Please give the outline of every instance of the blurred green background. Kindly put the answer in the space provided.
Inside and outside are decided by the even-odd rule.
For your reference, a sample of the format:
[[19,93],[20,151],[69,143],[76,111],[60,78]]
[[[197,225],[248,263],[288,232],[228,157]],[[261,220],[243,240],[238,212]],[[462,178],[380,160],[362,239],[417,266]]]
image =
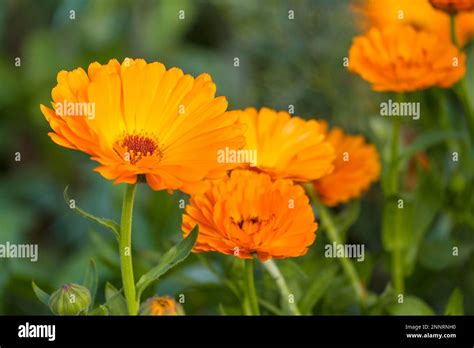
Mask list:
[[[68,282],[80,282],[91,257],[97,262],[100,275],[99,300],[103,300],[104,281],[120,287],[120,275],[116,242],[108,232],[70,211],[62,196],[64,188],[69,184],[69,194],[81,208],[98,216],[119,219],[123,185],[114,186],[92,170],[96,165],[84,154],[57,146],[48,137],[49,126],[39,111],[39,103],[48,104],[58,71],[88,66],[93,60],[105,64],[110,58],[142,57],[149,61],[161,61],[168,67],[177,66],[194,75],[209,72],[218,86],[218,94],[228,96],[229,109],[253,106],[287,110],[292,104],[298,116],[323,118],[351,133],[362,133],[385,154],[390,124],[378,116],[380,100],[388,96],[371,92],[367,83],[346,71],[343,60],[357,31],[348,1],[340,0],[263,1],[245,0],[162,0],[41,1],[29,0],[0,0],[0,243],[38,243],[40,260],[0,259],[0,314],[46,314],[50,311],[36,299],[31,287],[32,280],[49,292]],[[413,213],[411,231],[419,237],[409,266],[411,273],[407,280],[407,292],[415,298],[416,305],[405,310],[415,313],[430,312],[420,302],[441,315],[452,290],[457,287],[464,293],[465,313],[474,315],[474,240],[472,212],[463,193],[466,184],[447,159],[447,144],[439,144],[427,150],[431,167],[424,171],[414,164],[405,190]],[[232,258],[214,254],[193,255],[165,276],[147,295],[186,296],[184,307],[188,314],[240,314],[241,264]],[[321,233],[307,255],[298,259],[278,261],[296,297],[308,314],[358,314],[361,310],[337,260],[323,258],[326,237]],[[137,196],[134,222],[135,272],[140,274],[153,265],[162,253],[182,238],[180,227],[182,210],[177,201],[188,198],[181,193],[153,192],[145,185],[140,185]],[[348,230],[348,242],[366,244],[366,261],[355,265],[373,294],[387,294],[390,277],[389,256],[383,249],[381,239],[382,194],[378,183],[362,199],[359,212],[355,203],[344,210],[355,222]],[[413,95],[428,101],[422,104],[422,118],[405,126],[406,139],[440,126],[439,107],[446,107],[456,111],[449,97],[442,106],[437,97],[439,90]],[[266,303],[264,313],[275,313],[270,304],[278,301],[277,289],[261,267],[257,267],[257,290]],[[395,314],[389,296],[374,296],[370,314]],[[419,230],[416,219],[425,212],[425,226]],[[449,256],[453,245],[461,248],[459,257]],[[21,57],[21,67],[15,67],[15,57]],[[21,152],[21,161],[15,161],[15,152]],[[287,18],[290,10],[294,10],[294,19]],[[234,67],[234,58],[239,58],[239,67]],[[468,84],[474,87],[471,71]],[[71,10],[75,11],[75,19],[70,18]],[[181,9],[185,18],[179,19]]]

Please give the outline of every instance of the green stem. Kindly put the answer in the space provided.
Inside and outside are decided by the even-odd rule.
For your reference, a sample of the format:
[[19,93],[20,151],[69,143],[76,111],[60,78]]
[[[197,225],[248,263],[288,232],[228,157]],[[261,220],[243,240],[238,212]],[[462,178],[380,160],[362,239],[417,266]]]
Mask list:
[[131,238],[132,230],[132,225],[133,207],[136,188],[136,184],[132,184],[126,186],[122,207],[121,222],[119,245],[121,268],[123,287],[128,309],[130,315],[136,315],[138,310],[138,302],[136,296],[135,284],[133,271]]
[[450,26],[451,40],[453,44],[457,47],[458,45],[458,43],[456,31],[456,16],[455,14],[451,14],[450,17]]
[[253,259],[246,259],[244,260],[245,264],[246,283],[246,287],[247,295],[250,305],[252,315],[260,315],[259,307],[254,283],[253,264]]
[[[397,197],[399,192],[398,164],[399,150],[400,145],[399,141],[400,135],[400,118],[395,118],[393,122],[392,129],[391,149],[388,179],[389,184],[387,197]],[[403,264],[402,251],[400,245],[396,244],[393,248],[392,253],[392,279],[396,292],[400,294],[404,292],[404,285]],[[399,220],[398,218],[399,214],[396,214],[392,228],[392,232],[398,234],[400,230],[399,226]],[[400,240],[401,236],[394,236],[394,240]],[[393,204],[392,199],[389,204]],[[403,99],[401,95],[399,99]]]
[[[367,297],[366,291],[362,283],[354,266],[350,260],[346,258],[338,258],[340,261],[344,271],[350,282],[355,292],[360,303],[364,305]],[[316,207],[318,213],[325,228],[328,237],[331,242],[337,245],[343,244],[336,227],[334,223],[331,215],[327,208],[322,204],[312,195],[313,201]]]
[[395,118],[392,125],[392,134],[390,155],[389,176],[389,184],[388,189],[389,187],[388,194],[391,195],[396,195],[398,192],[398,182],[399,184],[398,175],[398,163],[399,151],[400,125],[400,118]]
[[470,145],[474,142],[474,112],[473,108],[470,103],[469,97],[467,91],[465,80],[464,77],[458,84],[456,91],[459,99],[462,105],[467,123],[469,128],[469,132],[471,144]]
[[264,266],[276,283],[279,289],[281,296],[288,301],[288,307],[291,313],[295,315],[302,315],[294,301],[290,301],[290,297],[291,293],[284,278],[275,262],[271,258],[269,260],[263,263]]

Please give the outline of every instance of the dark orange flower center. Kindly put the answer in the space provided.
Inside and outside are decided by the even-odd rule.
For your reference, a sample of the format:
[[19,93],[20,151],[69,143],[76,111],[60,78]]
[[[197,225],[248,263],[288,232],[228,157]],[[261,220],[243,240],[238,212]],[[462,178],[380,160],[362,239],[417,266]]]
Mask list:
[[125,160],[129,162],[134,165],[142,159],[142,158],[150,156],[156,156],[161,159],[162,155],[162,152],[160,148],[159,143],[153,136],[151,136],[140,134],[127,134],[117,141],[114,147],[115,151]]
[[159,315],[168,314],[174,313],[176,311],[174,301],[170,299],[164,298],[158,298],[160,299],[156,299],[152,300],[151,305],[151,313],[155,315]]

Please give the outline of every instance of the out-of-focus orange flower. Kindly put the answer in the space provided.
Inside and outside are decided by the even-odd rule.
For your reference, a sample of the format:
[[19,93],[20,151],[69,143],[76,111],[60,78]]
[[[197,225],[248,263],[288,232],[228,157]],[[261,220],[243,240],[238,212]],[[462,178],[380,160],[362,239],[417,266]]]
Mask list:
[[397,25],[380,29],[373,28],[365,35],[355,37],[349,53],[349,70],[359,75],[372,84],[372,88],[377,91],[388,91],[407,92],[436,86],[446,88],[450,87],[464,76],[466,69],[465,64],[466,56],[451,43],[427,32],[418,31],[407,25]]
[[53,130],[49,135],[55,143],[68,148],[79,150],[88,154],[102,165],[95,169],[105,178],[112,179],[117,183],[137,183],[137,175],[144,175],[153,190],[176,189],[191,192],[203,188],[203,179],[221,178],[231,166],[218,163],[216,157],[217,150],[228,146],[238,148],[244,145],[242,130],[236,123],[238,117],[226,112],[227,102],[224,97],[215,97],[216,87],[209,75],[203,74],[196,78],[185,74],[178,68],[166,69],[164,65],[156,62],[147,64],[143,59],[127,59],[121,64],[116,60],[110,60],[108,64],[102,65],[96,62],[89,65],[87,74],[81,67],[70,72],[62,71],[58,73],[56,87],[52,89],[53,110],[41,104],[41,110]]
[[[403,24],[408,24],[419,30],[427,31],[436,34],[441,38],[449,41],[451,36],[450,19],[448,14],[433,8],[428,0],[356,0],[353,7],[355,11],[359,16],[359,23],[363,31],[373,27],[381,28],[388,26]],[[461,12],[456,17],[456,32],[458,41],[461,45],[465,45],[470,39],[474,37],[474,12]]]
[[282,178],[291,179],[297,181],[311,181],[329,173],[333,168],[331,163],[334,158],[334,151],[330,144],[324,141],[324,136],[318,123],[313,120],[305,120],[296,116],[292,117],[288,112],[283,111],[277,112],[268,108],[262,108],[259,112],[254,108],[248,108],[243,111],[236,111],[239,116],[239,121],[243,124],[246,141],[245,149],[256,152],[257,159],[255,168],[270,175],[273,179]]
[[163,316],[170,316],[183,315],[184,313],[182,308],[180,304],[176,303],[174,299],[168,296],[163,296],[161,297],[155,296],[142,303],[138,315]]
[[469,11],[474,10],[474,0],[429,0],[432,6],[436,8],[437,9],[444,11],[451,14],[454,13],[465,11]]
[[230,178],[213,182],[213,186],[206,193],[191,196],[190,203],[186,208],[182,228],[186,237],[197,223],[199,227],[199,235],[193,252],[204,252],[213,251],[242,258],[251,258],[254,253],[262,261],[272,258],[284,258],[304,255],[315,239],[315,232],[318,226],[314,219],[314,215],[307,196],[301,186],[293,184],[291,180],[279,179],[274,181],[266,174],[248,170],[238,169],[231,172]]
[[[378,180],[381,168],[379,155],[374,145],[367,144],[362,136],[358,136],[346,135],[340,128],[334,128],[327,133],[327,139],[335,148],[337,157],[334,162],[335,169],[332,173],[314,182],[314,187],[322,203],[329,206],[334,206],[348,201],[361,195],[362,192],[368,189],[371,184]],[[327,129],[327,123],[321,120],[321,124]]]

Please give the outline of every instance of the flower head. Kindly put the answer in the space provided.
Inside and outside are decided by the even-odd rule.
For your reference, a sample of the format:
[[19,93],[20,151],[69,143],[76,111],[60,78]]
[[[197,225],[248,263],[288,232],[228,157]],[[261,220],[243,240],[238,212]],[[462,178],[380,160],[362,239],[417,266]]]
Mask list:
[[432,6],[448,13],[455,13],[465,11],[469,11],[474,10],[474,0],[429,0]]
[[257,155],[256,168],[260,171],[269,174],[273,179],[284,178],[300,181],[311,181],[329,173],[333,169],[331,163],[334,158],[334,152],[330,144],[324,141],[324,136],[318,123],[313,120],[307,121],[299,117],[293,117],[288,113],[283,111],[277,112],[268,108],[263,108],[259,111],[253,108],[248,108],[243,111],[236,112],[239,116],[239,120],[245,128],[246,150],[255,151]]
[[[337,157],[334,162],[335,169],[332,173],[314,182],[314,187],[324,205],[333,206],[346,202],[361,195],[361,193],[369,188],[369,186],[379,178],[381,168],[379,155],[374,145],[366,144],[365,139],[361,136],[356,136],[346,135],[340,128],[334,128],[327,133],[327,139],[335,148]],[[327,129],[327,123],[321,122],[325,129]]]
[[398,25],[381,29],[373,28],[365,35],[356,37],[349,52],[349,70],[359,75],[372,84],[372,88],[377,91],[388,91],[407,92],[436,86],[446,88],[450,87],[464,76],[466,69],[465,64],[466,56],[448,41],[440,39],[436,35],[418,31],[407,25]]
[[199,227],[199,234],[197,242],[193,250],[197,252],[213,251],[242,258],[251,258],[254,253],[262,261],[272,258],[284,258],[304,255],[315,239],[315,232],[317,228],[312,209],[302,187],[294,184],[289,180],[279,179],[274,181],[266,174],[248,170],[237,169],[232,172],[229,178],[214,182],[212,187],[206,193],[192,196],[183,216],[183,230],[186,237],[197,223]]
[[184,313],[182,308],[180,304],[176,303],[174,299],[168,296],[161,296],[163,297],[154,296],[154,297],[147,299],[140,307],[138,314],[144,316],[144,315],[157,316],[170,316],[183,315]]
[[[365,30],[374,27],[382,28],[388,26],[403,24],[410,25],[419,30],[430,32],[445,40],[449,41],[451,36],[450,23],[449,15],[432,7],[429,0],[360,0],[354,2],[354,9],[358,16],[360,26]],[[456,32],[458,40],[461,45],[465,45],[470,39],[474,37],[474,12],[460,12],[456,17]],[[447,2],[441,0],[437,2]]]
[[203,179],[212,179],[224,176],[229,165],[219,164],[216,159],[216,150],[225,146],[242,147],[244,142],[241,129],[236,123],[236,116],[226,112],[227,102],[224,97],[215,97],[216,87],[209,75],[203,74],[194,79],[177,68],[166,69],[161,63],[147,63],[141,59],[127,59],[121,64],[116,60],[110,60],[108,64],[102,65],[96,62],[89,65],[87,74],[81,67],[70,72],[62,71],[58,73],[56,87],[52,89],[53,109],[41,105],[41,110],[48,121],[53,131],[48,134],[54,142],[62,146],[84,152],[101,165],[95,169],[104,177],[119,183],[136,183],[138,175],[143,175],[153,190],[178,189],[188,192],[203,189]]

